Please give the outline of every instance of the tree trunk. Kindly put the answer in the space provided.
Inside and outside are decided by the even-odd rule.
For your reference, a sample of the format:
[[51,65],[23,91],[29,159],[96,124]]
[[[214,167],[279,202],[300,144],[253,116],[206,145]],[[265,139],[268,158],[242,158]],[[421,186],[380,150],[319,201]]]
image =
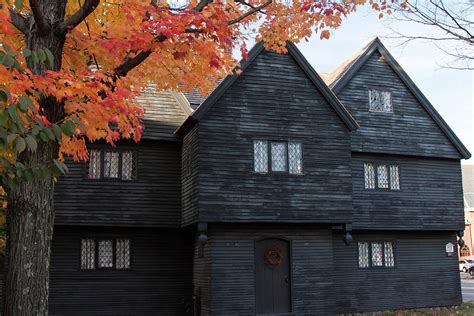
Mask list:
[[[8,232],[7,241],[7,271],[5,288],[4,315],[48,315],[48,307],[49,270],[50,262],[50,246],[53,233],[54,215],[53,197],[54,189],[54,180],[49,178],[44,180],[37,180],[23,184],[15,190],[10,190],[8,198],[7,225]],[[21,159],[25,164],[34,165],[50,160],[58,154],[52,143],[46,144],[42,143],[34,154],[29,153]]]
[[[8,192],[7,229],[7,241],[6,272],[4,290],[4,316],[33,315],[48,315],[49,270],[50,264],[50,252],[54,221],[54,179],[49,178],[42,180],[36,180],[22,184],[17,188]],[[62,56],[65,39],[65,34],[59,34],[56,28],[64,19],[67,0],[43,0],[37,1],[41,16],[50,27],[50,32],[40,32],[32,16],[29,19],[29,30],[25,37],[25,46],[34,52],[39,49],[48,48],[54,56],[53,70],[59,70],[61,66]],[[37,150],[33,153],[25,151],[17,159],[27,166],[45,165],[58,157],[58,144],[39,142]],[[40,109],[50,122],[56,122],[64,118],[64,110],[61,102],[45,95],[40,101]],[[40,74],[45,70],[46,64],[35,64],[30,60],[27,65],[33,73]]]

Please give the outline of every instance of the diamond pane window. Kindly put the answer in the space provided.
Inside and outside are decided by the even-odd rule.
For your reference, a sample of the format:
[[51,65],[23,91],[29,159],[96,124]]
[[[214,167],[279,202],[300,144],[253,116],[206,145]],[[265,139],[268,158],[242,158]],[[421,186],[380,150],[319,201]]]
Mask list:
[[88,174],[88,178],[91,179],[100,179],[101,177],[101,151],[92,149],[89,154]]
[[369,267],[369,243],[367,242],[359,242],[358,245],[358,257],[359,267],[361,268],[365,268]]
[[116,269],[129,269],[130,267],[130,240],[128,239],[117,239],[116,242]]
[[393,110],[391,100],[391,93],[386,91],[370,90],[369,91],[369,111],[374,112],[393,112]]
[[391,165],[390,168],[390,189],[393,190],[400,190],[400,184],[399,171],[399,167],[396,165]]
[[302,151],[302,143],[290,142],[288,144],[289,170],[289,173],[294,174],[302,174],[303,170]]
[[271,143],[271,159],[272,171],[282,172],[286,172],[287,170],[287,148],[286,143],[274,142],[275,143]]
[[115,151],[106,151],[104,154],[104,177],[107,178],[118,178],[119,176],[119,153]]
[[255,141],[254,142],[254,171],[260,173],[267,173],[268,171],[268,141],[257,140]]
[[365,189],[375,189],[375,185],[376,181],[375,176],[375,167],[373,163],[365,163],[364,166]]
[[126,151],[122,152],[122,180],[131,180],[136,178],[135,157],[135,153],[132,151]]
[[81,269],[84,270],[90,270],[95,268],[95,243],[94,239],[81,239]]
[[388,267],[394,267],[394,258],[393,243],[391,242],[384,242],[384,258],[385,266]]
[[379,266],[383,266],[383,247],[381,242],[373,242],[371,243],[372,261],[372,266],[378,267]]
[[98,245],[98,267],[101,268],[113,268],[113,240],[99,240]]
[[389,188],[388,171],[387,165],[378,165],[377,168],[377,176],[378,188],[382,188],[385,189]]

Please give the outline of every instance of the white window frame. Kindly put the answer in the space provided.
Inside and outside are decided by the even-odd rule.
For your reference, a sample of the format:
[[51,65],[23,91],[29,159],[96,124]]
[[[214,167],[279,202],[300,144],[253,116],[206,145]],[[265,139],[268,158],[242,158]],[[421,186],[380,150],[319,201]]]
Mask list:
[[[357,244],[358,268],[361,269],[390,269],[396,267],[396,244],[394,240],[359,240]],[[382,265],[374,265],[373,258],[373,245],[378,243],[382,244],[381,245],[381,249],[382,253],[381,255]],[[361,257],[360,246],[363,242],[368,244],[368,251],[364,255],[369,257],[361,260]],[[391,257],[393,260],[393,264],[387,261],[389,257],[389,253],[386,253],[387,249],[386,244],[391,244]],[[361,266],[361,262],[365,262],[369,262],[367,266]]]
[[[399,164],[395,163],[384,162],[368,161],[363,162],[363,173],[364,189],[367,190],[395,191],[401,191],[401,169]],[[385,166],[387,173],[387,187],[380,187],[379,171],[379,167]],[[375,182],[373,182],[373,186],[369,186],[367,179],[368,166],[374,169],[372,170]],[[396,177],[397,181],[394,181],[394,174],[392,174],[392,170],[396,170]]]
[[[124,237],[124,238],[101,237],[97,238],[91,237],[84,237],[80,239],[80,271],[103,270],[130,270],[132,265],[132,240],[129,238]],[[100,252],[99,247],[100,243],[106,241],[112,241],[112,266],[100,266]],[[128,263],[128,266],[122,266],[118,267],[119,257],[118,259],[117,246],[119,242],[125,242],[128,248],[128,258],[125,258],[125,262]],[[83,249],[84,245],[88,246],[91,242],[93,246],[92,253],[87,253],[87,257],[84,257],[84,251]],[[126,249],[125,251],[121,253],[127,253]],[[92,265],[89,263],[92,262]],[[83,242],[87,242],[86,244]]]
[[[253,139],[253,172],[257,174],[280,173],[284,174],[299,175],[304,175],[304,150],[303,143],[299,141],[287,141],[275,140]],[[272,151],[272,144],[284,144],[285,164],[285,170],[273,170],[273,163],[274,159]],[[265,143],[266,149],[266,155],[264,159],[266,162],[266,168],[263,170],[256,170],[256,149],[257,143]],[[300,146],[300,155],[298,156],[299,160],[294,160],[290,158],[289,148],[290,144],[293,146]],[[292,171],[295,167],[298,171],[294,172]]]
[[[369,103],[369,112],[378,113],[393,113],[392,93],[391,92],[387,90],[373,89],[369,89],[368,91]],[[381,102],[382,109],[377,109],[373,106],[374,98],[378,99],[379,102]],[[388,107],[385,103],[386,100],[388,100]]]

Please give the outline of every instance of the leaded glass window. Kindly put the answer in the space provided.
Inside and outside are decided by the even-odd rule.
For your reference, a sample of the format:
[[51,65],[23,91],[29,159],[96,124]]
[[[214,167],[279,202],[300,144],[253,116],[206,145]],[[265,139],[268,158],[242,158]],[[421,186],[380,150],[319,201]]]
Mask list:
[[119,153],[115,151],[106,151],[104,154],[104,177],[107,178],[118,178],[119,174]]
[[387,91],[371,90],[369,90],[369,111],[374,112],[393,112],[392,104],[391,99],[391,93]]
[[135,163],[135,152],[133,151],[123,151],[122,154],[122,180],[130,180],[135,179],[136,170]]
[[393,190],[399,190],[400,188],[399,168],[397,165],[391,165],[390,168],[390,189]]
[[383,266],[383,250],[382,243],[380,242],[372,242],[371,245],[371,249],[372,257],[371,255],[372,262],[372,266],[378,267],[379,266]]
[[378,188],[382,188],[384,189],[389,187],[388,178],[388,169],[386,165],[378,165],[377,168],[377,176]]
[[99,240],[98,243],[98,267],[101,268],[113,268],[113,240]]
[[258,173],[267,173],[268,171],[268,141],[257,140],[255,141],[254,142],[254,171]]
[[287,170],[287,148],[286,143],[278,142],[272,142],[271,145],[271,161],[272,171],[282,172],[286,172]]
[[294,174],[302,174],[303,170],[302,148],[302,144],[301,143],[293,142],[289,142],[288,145],[289,170],[289,173]]
[[89,153],[88,178],[91,179],[100,179],[101,175],[101,151],[99,150],[91,149]]
[[391,242],[384,242],[384,256],[385,266],[388,267],[394,267],[394,256],[393,243]]
[[93,239],[81,239],[81,269],[84,270],[90,270],[95,268],[95,240]]
[[361,268],[365,268],[369,267],[369,242],[359,242],[358,245],[358,257],[359,267]]
[[365,163],[364,166],[364,170],[365,188],[368,189],[375,189],[376,183],[375,171],[375,167],[373,163]]
[[117,239],[116,242],[116,269],[129,269],[130,267],[130,240],[128,239]]

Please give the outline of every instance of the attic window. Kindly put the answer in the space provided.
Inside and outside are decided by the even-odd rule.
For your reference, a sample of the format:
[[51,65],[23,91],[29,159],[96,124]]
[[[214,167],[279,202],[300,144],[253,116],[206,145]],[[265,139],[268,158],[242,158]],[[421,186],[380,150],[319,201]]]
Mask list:
[[385,112],[392,113],[393,109],[391,101],[391,93],[387,91],[373,90],[369,90],[369,111],[372,112]]

